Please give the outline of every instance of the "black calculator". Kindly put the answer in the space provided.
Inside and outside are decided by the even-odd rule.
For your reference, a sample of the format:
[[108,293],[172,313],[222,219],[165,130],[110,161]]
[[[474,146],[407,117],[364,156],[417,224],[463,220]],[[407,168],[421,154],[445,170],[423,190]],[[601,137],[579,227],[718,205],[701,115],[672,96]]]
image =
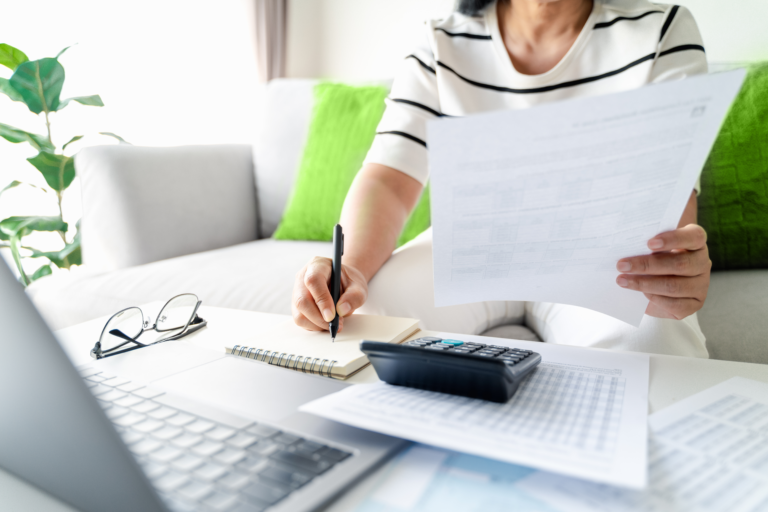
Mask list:
[[422,337],[399,345],[363,340],[360,348],[367,356],[381,380],[391,384],[481,399],[501,403],[506,402],[513,396],[523,379],[531,373],[541,362],[541,355],[530,350],[434,337]]

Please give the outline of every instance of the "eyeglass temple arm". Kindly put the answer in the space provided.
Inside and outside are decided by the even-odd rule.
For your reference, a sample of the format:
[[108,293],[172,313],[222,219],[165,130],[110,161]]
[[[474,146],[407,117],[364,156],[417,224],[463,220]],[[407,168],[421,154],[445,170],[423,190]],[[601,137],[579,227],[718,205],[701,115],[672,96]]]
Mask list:
[[125,340],[128,341],[133,342],[137,344],[142,346],[146,346],[146,345],[138,341],[134,338],[128,336],[118,329],[113,329],[109,331],[109,334]]

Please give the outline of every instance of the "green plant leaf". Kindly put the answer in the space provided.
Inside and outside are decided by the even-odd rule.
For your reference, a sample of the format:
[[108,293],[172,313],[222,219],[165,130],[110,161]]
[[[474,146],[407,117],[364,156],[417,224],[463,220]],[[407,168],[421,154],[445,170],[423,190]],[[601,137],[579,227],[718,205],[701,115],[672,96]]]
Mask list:
[[115,138],[116,139],[122,144],[132,144],[130,143],[121,137],[111,132],[99,132],[99,134]]
[[42,173],[48,185],[53,189],[59,192],[63,191],[71,184],[75,177],[74,159],[67,156],[41,151],[38,155],[27,160]]
[[41,231],[50,232],[55,231],[66,232],[69,225],[58,217],[52,216],[13,216],[0,221],[0,232],[12,237],[12,236],[23,231],[22,237],[32,231]]
[[58,110],[61,90],[65,79],[64,67],[55,58],[45,58],[40,60],[24,62],[17,67],[10,80],[10,85],[20,93],[29,110],[37,114],[44,112],[52,112]]
[[23,229],[18,232],[14,232],[14,234],[10,236],[10,247],[13,259],[21,276],[21,282],[26,286],[30,285],[30,280],[24,271],[19,250],[21,237],[27,232]]
[[71,101],[74,101],[81,104],[89,106],[97,106],[101,107],[105,105],[103,103],[99,95],[93,95],[89,96],[85,96],[69,98],[61,101],[57,109],[59,111],[66,107]]
[[75,136],[62,146],[62,151],[69,145],[83,138],[85,136],[81,135],[77,135],[79,136]]
[[15,180],[0,190],[0,195],[6,191],[10,189],[14,188],[22,184],[22,182]]
[[0,78],[0,91],[8,96],[11,100],[20,102],[24,102],[23,98],[19,92],[10,85],[10,81],[4,78]]
[[27,132],[2,123],[0,123],[0,136],[12,143],[29,142],[37,151],[54,151],[54,147],[48,140],[46,136]]
[[36,270],[29,278],[31,282],[33,282],[38,279],[42,277],[47,276],[52,274],[52,269],[50,264],[45,264]]
[[59,52],[56,56],[55,58],[57,59],[70,48],[74,45],[69,45],[71,46],[66,47]]
[[49,252],[42,252],[33,249],[32,258],[37,258],[44,257],[48,259],[59,268],[69,268],[73,265],[82,265],[81,250],[81,244],[79,236],[76,236],[72,243],[67,244],[61,251]]
[[28,61],[28,57],[22,51],[7,44],[0,44],[0,65],[6,66],[13,71],[17,68],[18,65]]

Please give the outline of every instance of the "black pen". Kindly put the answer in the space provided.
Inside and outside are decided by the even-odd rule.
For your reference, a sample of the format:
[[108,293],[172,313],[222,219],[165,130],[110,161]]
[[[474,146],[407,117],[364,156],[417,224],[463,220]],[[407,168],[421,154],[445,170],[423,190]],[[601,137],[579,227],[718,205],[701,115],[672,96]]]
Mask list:
[[335,342],[335,338],[337,334],[339,325],[339,316],[336,307],[340,296],[341,290],[342,257],[344,250],[344,236],[342,232],[342,227],[339,223],[334,226],[333,239],[333,249],[334,253],[331,280],[331,290],[335,313],[334,319],[329,324],[329,328],[333,342]]

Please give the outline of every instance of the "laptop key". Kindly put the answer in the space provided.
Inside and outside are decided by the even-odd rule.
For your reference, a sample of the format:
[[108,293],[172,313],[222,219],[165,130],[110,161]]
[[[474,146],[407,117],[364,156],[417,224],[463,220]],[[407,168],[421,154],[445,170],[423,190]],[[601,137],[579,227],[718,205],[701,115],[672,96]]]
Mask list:
[[138,423],[146,419],[145,415],[133,412],[113,420],[113,424],[114,423],[121,426],[130,426],[134,424]]
[[216,441],[223,441],[233,436],[237,432],[233,429],[228,427],[219,426],[209,431],[204,435],[209,438]]
[[292,490],[290,487],[274,483],[270,481],[266,482],[258,481],[252,481],[249,485],[244,488],[243,492],[246,496],[255,498],[258,504],[260,502],[268,505],[272,505],[287,496]]
[[194,473],[195,476],[203,480],[210,481],[214,481],[221,477],[227,473],[227,468],[218,464],[212,463],[207,463],[202,467],[196,470]]
[[198,444],[202,442],[203,438],[201,435],[188,433],[184,433],[184,434],[178,437],[174,438],[171,442],[172,444],[181,448],[189,448]]
[[274,442],[268,439],[251,446],[248,450],[253,453],[266,457],[277,451],[279,451],[282,449],[283,445]]
[[269,463],[267,459],[263,457],[255,455],[249,455],[248,457],[237,465],[238,468],[246,471],[255,473],[260,471],[267,466]]
[[210,430],[214,428],[215,424],[212,422],[200,419],[185,426],[186,429],[190,432],[198,434],[201,434]]
[[192,452],[198,455],[203,456],[211,456],[223,450],[224,448],[224,443],[209,441],[205,441],[197,445],[192,448]]
[[172,461],[182,456],[183,452],[177,448],[172,446],[168,446],[160,450],[155,451],[150,454],[150,458],[156,462],[167,463]]
[[142,464],[142,468],[147,477],[152,480],[158,478],[167,472],[168,470],[167,466],[155,462],[149,461]]
[[251,446],[258,441],[258,438],[255,436],[243,433],[238,433],[237,435],[227,440],[225,443],[236,448],[245,449]]
[[177,437],[183,433],[183,428],[177,427],[167,425],[162,428],[153,432],[152,431],[152,436],[158,439],[165,440],[169,440]]
[[179,413],[167,419],[165,422],[174,426],[184,426],[192,422],[196,419],[194,416],[184,413]]
[[175,469],[182,472],[190,472],[201,466],[205,461],[205,459],[191,454],[187,454],[182,457],[175,460],[170,465]]
[[309,482],[314,476],[313,474],[307,473],[286,465],[278,463],[272,463],[271,465],[259,473],[259,476],[265,478],[275,481],[282,484],[297,488],[302,486]]
[[134,454],[139,455],[146,455],[163,447],[162,443],[152,439],[145,439],[143,440],[132,444],[129,448]]
[[230,510],[237,501],[237,496],[232,494],[217,491],[203,501],[204,504],[216,511],[223,511]]
[[[161,406],[161,407],[152,411],[148,413],[148,417],[149,416],[155,419],[164,420],[177,415],[177,411],[173,409],[167,407]],[[190,415],[190,422],[192,417]]]
[[127,393],[120,391],[116,389],[111,389],[109,392],[102,394],[97,397],[100,400],[107,402],[111,402],[122,398],[128,396]]
[[289,446],[293,444],[303,440],[302,438],[291,434],[283,433],[271,439],[272,441],[280,443]]
[[332,461],[320,459],[321,460],[314,460],[314,455],[312,458],[303,456],[301,454],[284,451],[283,451],[272,454],[271,458],[280,462],[288,463],[306,471],[316,474],[320,474],[327,470],[333,465]]
[[154,481],[155,486],[162,491],[171,491],[185,484],[190,480],[188,476],[177,472],[170,472]]
[[237,471],[233,471],[217,481],[217,485],[226,489],[234,492],[238,491],[244,487],[249,483],[249,477],[247,474]]
[[159,429],[164,426],[164,423],[161,421],[148,418],[141,422],[132,425],[131,429],[144,433],[149,433]]
[[130,410],[126,408],[117,406],[113,406],[105,411],[105,413],[109,419],[113,420],[130,412]]
[[213,485],[199,481],[193,480],[182,487],[177,489],[177,492],[183,497],[193,501],[199,501],[213,493],[214,489]]
[[156,409],[160,408],[160,404],[150,401],[146,400],[136,405],[132,406],[131,405],[131,409],[137,412],[142,413],[148,413]]
[[128,430],[120,433],[124,443],[129,446],[146,438],[142,434]]
[[264,502],[245,502],[241,501],[227,512],[262,512],[266,510],[270,506],[262,503]]
[[330,459],[336,462],[340,462],[352,455],[350,453],[334,448],[326,447],[318,453],[322,458]]
[[135,396],[129,395],[122,398],[111,401],[115,404],[125,407],[131,407],[139,404],[145,401],[141,398]]
[[223,451],[215,455],[214,458],[217,462],[228,465],[233,465],[239,462],[247,457],[246,451],[228,448]]
[[258,424],[247,428],[246,432],[250,433],[262,438],[269,438],[273,436],[281,433],[281,431],[272,427],[266,425]]

